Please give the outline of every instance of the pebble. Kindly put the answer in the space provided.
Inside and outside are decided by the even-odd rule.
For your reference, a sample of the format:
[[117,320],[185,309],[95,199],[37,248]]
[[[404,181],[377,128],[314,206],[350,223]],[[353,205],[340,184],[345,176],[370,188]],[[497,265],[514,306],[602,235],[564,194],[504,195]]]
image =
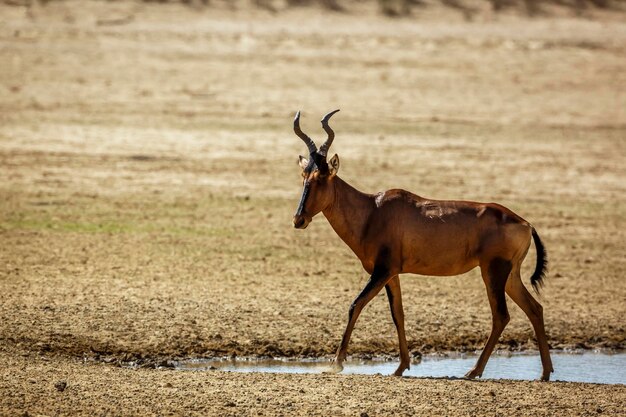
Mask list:
[[65,381],[57,381],[54,385],[57,390],[57,391],[62,392],[66,389],[67,385],[67,382]]

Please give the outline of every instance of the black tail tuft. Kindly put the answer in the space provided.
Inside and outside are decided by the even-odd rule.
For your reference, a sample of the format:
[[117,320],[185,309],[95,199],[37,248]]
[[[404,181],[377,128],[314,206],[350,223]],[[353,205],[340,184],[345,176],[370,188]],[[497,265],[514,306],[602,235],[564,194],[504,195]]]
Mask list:
[[543,285],[543,280],[547,273],[548,264],[547,253],[545,248],[535,229],[532,227],[532,235],[536,248],[536,265],[535,270],[531,277],[531,284],[536,293],[539,294],[540,289]]

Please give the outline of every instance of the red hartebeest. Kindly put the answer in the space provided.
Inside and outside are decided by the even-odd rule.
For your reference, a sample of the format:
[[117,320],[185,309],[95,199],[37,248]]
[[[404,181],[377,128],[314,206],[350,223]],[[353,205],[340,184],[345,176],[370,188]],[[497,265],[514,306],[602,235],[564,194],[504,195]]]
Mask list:
[[340,372],[347,353],[347,346],[356,321],[364,306],[385,287],[388,296],[392,317],[397,330],[400,350],[400,364],[395,373],[398,377],[411,365],[405,334],[399,274],[408,273],[437,276],[448,276],[461,274],[479,266],[486,288],[492,314],[492,329],[486,345],[473,369],[466,374],[467,378],[480,377],[499,337],[509,320],[505,292],[526,313],[536,333],[543,369],[541,379],[547,381],[553,371],[544,325],[542,307],[532,296],[522,283],[520,273],[521,265],[529,249],[532,237],[536,246],[537,258],[535,270],[531,277],[531,284],[537,293],[547,270],[546,251],[534,227],[512,211],[498,204],[427,199],[400,189],[394,189],[372,195],[360,192],[338,177],[339,160],[337,154],[327,161],[327,153],[335,134],[327,122],[337,109],[322,118],[322,126],[328,136],[319,150],[311,139],[301,131],[299,124],[300,111],[295,115],[294,131],[307,145],[310,158],[299,157],[303,180],[303,190],[300,202],[293,219],[294,228],[305,229],[317,213],[322,212],[338,235],[358,257],[364,268],[372,276],[350,307],[348,323],[334,361],[334,371]]

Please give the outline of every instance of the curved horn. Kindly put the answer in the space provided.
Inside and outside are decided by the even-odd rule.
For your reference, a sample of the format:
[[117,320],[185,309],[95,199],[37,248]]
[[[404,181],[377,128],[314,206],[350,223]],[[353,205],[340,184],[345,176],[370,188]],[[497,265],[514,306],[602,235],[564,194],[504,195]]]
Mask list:
[[333,141],[335,136],[334,132],[330,127],[328,123],[329,119],[337,112],[339,112],[339,108],[326,114],[321,122],[323,128],[326,132],[328,136],[327,140],[323,143],[319,149],[318,153],[324,157],[326,157],[328,149],[329,149]]
[[308,148],[309,154],[313,154],[317,152],[317,148],[314,142],[305,134],[304,134],[300,128],[299,122],[300,116],[300,111],[298,111],[295,117],[294,122],[294,131],[296,135],[302,139]]

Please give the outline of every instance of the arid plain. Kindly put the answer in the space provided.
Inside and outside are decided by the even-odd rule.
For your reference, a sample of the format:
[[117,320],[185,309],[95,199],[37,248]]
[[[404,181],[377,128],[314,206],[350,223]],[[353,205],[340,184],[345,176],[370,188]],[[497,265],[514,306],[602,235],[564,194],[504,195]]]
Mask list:
[[[301,193],[297,156],[307,150],[290,128],[295,110],[303,110],[302,129],[319,142],[324,136],[318,121],[329,109],[342,108],[332,121],[337,135],[331,151],[341,157],[340,177],[366,192],[402,187],[426,197],[500,202],[534,224],[549,250],[550,270],[541,299],[552,349],[624,349],[626,301],[626,21],[620,12],[597,12],[592,16],[574,17],[565,11],[530,19],[516,14],[479,12],[471,22],[454,10],[430,8],[409,18],[389,19],[363,6],[355,11],[332,12],[310,7],[271,12],[241,5],[235,11],[217,4],[204,8],[124,2],[64,2],[29,7],[0,6],[0,415],[118,414],[305,415],[619,415],[625,412],[626,387],[588,384],[398,378],[381,376],[233,374],[220,372],[190,373],[148,367],[169,359],[221,356],[331,356],[338,345],[350,303],[368,278],[357,260],[320,215],[305,231],[294,230],[290,221]],[[408,341],[412,354],[481,349],[490,331],[490,310],[479,272],[456,277],[401,276]],[[397,339],[384,293],[363,310],[348,352],[357,355],[397,355]],[[506,350],[535,350],[534,334],[524,314],[509,301],[512,318],[497,347]],[[535,259],[532,247],[522,275],[526,284]],[[147,366],[136,370],[115,366],[130,360]]]

